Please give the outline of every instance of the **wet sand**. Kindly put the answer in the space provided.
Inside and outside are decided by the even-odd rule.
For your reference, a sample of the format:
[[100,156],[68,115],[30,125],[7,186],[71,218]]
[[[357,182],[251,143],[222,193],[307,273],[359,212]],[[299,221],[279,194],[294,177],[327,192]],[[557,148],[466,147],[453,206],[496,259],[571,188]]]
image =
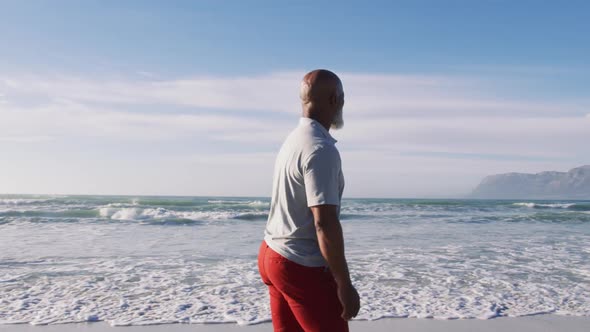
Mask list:
[[[482,332],[504,331],[533,332],[587,332],[590,326],[590,316],[581,317],[552,315],[548,314],[516,318],[504,317],[487,320],[472,319],[460,320],[447,320],[404,318],[384,319],[373,321],[352,321],[350,325],[352,331],[382,332],[391,331],[418,332],[469,332],[473,331]],[[26,324],[6,325],[0,325],[0,331],[29,332],[129,332],[141,331],[152,332],[187,332],[191,331],[206,332],[272,332],[272,325],[268,323],[245,326],[241,326],[234,324],[172,324],[112,327],[104,322],[64,324],[35,326]]]

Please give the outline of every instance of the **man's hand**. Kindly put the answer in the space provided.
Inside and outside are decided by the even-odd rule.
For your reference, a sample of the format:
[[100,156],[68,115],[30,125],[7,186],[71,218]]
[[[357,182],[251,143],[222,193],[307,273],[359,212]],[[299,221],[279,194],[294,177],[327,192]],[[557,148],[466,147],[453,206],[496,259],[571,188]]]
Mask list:
[[338,287],[338,296],[341,303],[343,307],[343,311],[341,317],[345,320],[349,320],[356,316],[360,309],[360,299],[358,293],[352,284],[347,285]]
[[344,243],[341,225],[338,216],[337,206],[331,205],[320,205],[311,207],[314,218],[319,247],[323,256],[327,262],[337,285],[338,297],[343,307],[342,318],[348,320],[356,316],[360,308],[360,301],[358,293],[352,285],[344,252]]

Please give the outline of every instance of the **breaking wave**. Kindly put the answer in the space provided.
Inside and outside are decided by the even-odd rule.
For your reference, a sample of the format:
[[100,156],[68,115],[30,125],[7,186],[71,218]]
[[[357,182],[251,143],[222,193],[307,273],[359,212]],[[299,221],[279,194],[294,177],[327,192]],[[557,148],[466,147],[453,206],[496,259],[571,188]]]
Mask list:
[[128,207],[124,208],[112,207],[103,207],[98,210],[101,217],[114,220],[137,221],[143,221],[150,220],[154,221],[163,220],[183,220],[204,221],[227,220],[235,219],[250,220],[264,219],[268,216],[266,212],[260,212],[246,211],[242,212],[220,211],[177,211],[159,207],[157,208],[144,208]]
[[547,203],[525,202],[517,202],[512,204],[513,206],[524,207],[538,209],[566,209],[580,211],[590,211],[590,204],[586,203]]

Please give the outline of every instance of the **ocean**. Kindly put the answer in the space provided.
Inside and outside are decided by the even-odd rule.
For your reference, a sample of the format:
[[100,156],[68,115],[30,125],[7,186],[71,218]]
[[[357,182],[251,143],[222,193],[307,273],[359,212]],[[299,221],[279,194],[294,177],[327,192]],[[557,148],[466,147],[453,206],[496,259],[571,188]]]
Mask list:
[[[105,321],[112,325],[143,325],[169,323],[223,323],[254,324],[270,320],[267,290],[258,277],[256,257],[266,221],[269,198],[104,196],[55,196],[1,195],[0,200],[0,324],[22,323],[41,324]],[[414,199],[344,199],[342,205],[341,216],[352,279],[361,296],[361,310],[357,318],[371,320],[387,317],[412,317],[446,319],[469,318],[488,319],[501,316],[522,316],[549,313],[564,315],[590,316],[590,201],[542,201]]]

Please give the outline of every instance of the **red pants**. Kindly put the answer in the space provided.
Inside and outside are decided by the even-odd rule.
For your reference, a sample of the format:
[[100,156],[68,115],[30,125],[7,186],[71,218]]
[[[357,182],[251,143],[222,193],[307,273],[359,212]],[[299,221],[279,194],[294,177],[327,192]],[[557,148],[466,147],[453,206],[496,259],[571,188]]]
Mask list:
[[262,281],[269,287],[270,303],[273,326],[275,332],[290,332],[294,331],[317,332],[348,332],[348,322],[341,318],[342,307],[337,295],[337,287],[334,279],[330,271],[323,267],[308,267],[292,262],[274,251],[263,241],[260,248],[258,259],[258,266]]

